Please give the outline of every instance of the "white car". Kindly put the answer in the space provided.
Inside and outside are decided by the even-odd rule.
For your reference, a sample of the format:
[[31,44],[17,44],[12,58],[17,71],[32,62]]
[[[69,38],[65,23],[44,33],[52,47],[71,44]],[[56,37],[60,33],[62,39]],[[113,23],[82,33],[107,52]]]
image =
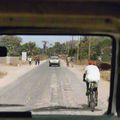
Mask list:
[[60,61],[58,56],[51,56],[49,60],[49,66],[55,65],[60,66]]

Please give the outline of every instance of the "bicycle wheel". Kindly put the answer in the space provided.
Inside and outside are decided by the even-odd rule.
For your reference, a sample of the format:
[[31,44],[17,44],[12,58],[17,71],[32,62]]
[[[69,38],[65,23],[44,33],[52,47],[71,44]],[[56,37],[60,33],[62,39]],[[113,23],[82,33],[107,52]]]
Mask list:
[[[97,107],[98,103],[98,93],[99,92],[95,91],[95,104]],[[96,92],[97,92],[97,93],[96,94]]]
[[88,96],[88,107],[90,107],[90,93]]
[[90,107],[92,112],[94,112],[95,108],[95,104],[94,93],[90,95]]

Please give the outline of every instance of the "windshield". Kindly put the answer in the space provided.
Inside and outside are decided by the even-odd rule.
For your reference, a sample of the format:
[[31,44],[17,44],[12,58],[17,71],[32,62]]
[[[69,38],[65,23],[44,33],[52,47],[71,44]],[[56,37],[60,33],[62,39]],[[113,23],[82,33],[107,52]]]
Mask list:
[[50,59],[58,59],[58,56],[51,56]]
[[[98,36],[66,35],[0,35],[0,46],[4,46],[7,48],[8,52],[6,57],[0,57],[0,111],[30,111],[34,114],[64,114],[87,115],[103,115],[107,111],[108,105],[110,82],[111,67],[112,47],[112,40],[110,37],[102,36]],[[87,84],[92,80],[96,82],[93,91],[91,86]],[[95,71],[93,72],[87,72],[91,75],[83,73],[90,70],[85,67],[91,64],[90,71]],[[59,61],[50,61],[49,58],[54,59],[58,59],[59,55]],[[94,98],[94,94],[96,95]]]

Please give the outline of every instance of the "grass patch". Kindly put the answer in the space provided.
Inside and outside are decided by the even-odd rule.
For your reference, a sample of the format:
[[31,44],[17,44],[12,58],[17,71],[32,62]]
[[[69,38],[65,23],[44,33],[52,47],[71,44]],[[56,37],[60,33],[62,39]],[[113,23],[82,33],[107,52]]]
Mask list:
[[101,79],[108,81],[110,81],[110,71],[100,71],[101,77]]

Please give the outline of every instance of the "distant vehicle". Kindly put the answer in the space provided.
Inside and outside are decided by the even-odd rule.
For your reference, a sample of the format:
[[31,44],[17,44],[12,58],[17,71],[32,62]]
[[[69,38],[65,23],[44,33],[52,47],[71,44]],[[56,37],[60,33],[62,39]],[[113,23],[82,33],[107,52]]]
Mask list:
[[49,66],[55,65],[60,66],[60,61],[58,56],[51,56],[49,60]]

